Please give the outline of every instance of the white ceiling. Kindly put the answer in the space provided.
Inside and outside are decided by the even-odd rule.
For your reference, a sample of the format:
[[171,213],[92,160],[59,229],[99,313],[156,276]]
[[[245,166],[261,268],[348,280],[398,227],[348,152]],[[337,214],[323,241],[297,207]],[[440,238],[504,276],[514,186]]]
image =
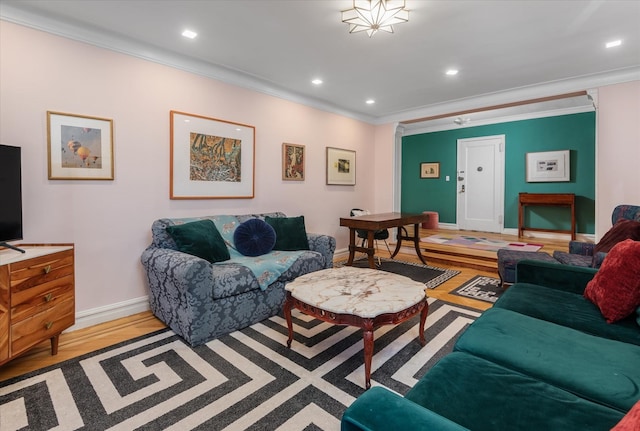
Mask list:
[[[379,33],[369,39],[365,33],[349,34],[347,25],[341,22],[341,11],[352,7],[351,0],[83,0],[0,0],[0,18],[202,74],[217,79],[374,123],[409,120],[439,114],[585,89],[594,86],[640,78],[640,1],[524,0],[513,1],[461,0],[406,0],[410,22],[395,26],[395,34]],[[199,37],[190,41],[179,34],[186,28],[196,31]],[[604,43],[614,39],[623,39],[621,47],[605,50]],[[456,77],[445,76],[444,72],[452,66],[460,70]],[[313,86],[310,81],[318,76],[325,81],[321,86]],[[369,97],[377,101],[372,106],[364,103]]]

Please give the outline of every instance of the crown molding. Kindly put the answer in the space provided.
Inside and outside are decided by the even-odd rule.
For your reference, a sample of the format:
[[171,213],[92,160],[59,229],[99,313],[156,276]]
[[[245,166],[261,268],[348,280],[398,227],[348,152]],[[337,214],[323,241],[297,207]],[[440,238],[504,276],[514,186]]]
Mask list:
[[398,123],[457,111],[479,109],[485,107],[577,91],[630,81],[640,80],[640,67],[627,68],[594,75],[590,75],[523,87],[430,105],[379,117],[370,116],[348,110],[327,102],[301,95],[281,87],[271,82],[240,71],[200,61],[160,48],[127,39],[113,33],[92,29],[75,23],[37,14],[14,6],[0,3],[0,19],[17,24],[120,53],[199,75],[240,87],[374,125]]
[[512,89],[503,91],[426,106],[412,110],[408,110],[387,116],[378,118],[379,124],[398,122],[402,123],[416,119],[429,117],[458,111],[480,109],[486,107],[551,96],[596,88],[608,85],[640,80],[640,67],[631,67],[598,74],[588,75]]
[[42,31],[62,37],[167,66],[243,88],[300,104],[360,121],[372,124],[376,123],[376,118],[347,110],[333,104],[304,96],[281,87],[269,81],[261,79],[241,71],[201,61],[150,45],[137,42],[106,31],[93,29],[67,21],[44,16],[9,5],[0,3],[0,19],[9,22]]
[[408,136],[450,130],[454,130],[488,125],[526,120],[549,117],[575,114],[595,111],[594,106],[578,106],[569,108],[555,109],[512,115],[505,115],[479,120],[473,120],[468,123],[461,125],[457,125],[452,122],[447,124],[429,125],[429,122],[421,123],[416,123],[412,125],[404,125],[403,136]]

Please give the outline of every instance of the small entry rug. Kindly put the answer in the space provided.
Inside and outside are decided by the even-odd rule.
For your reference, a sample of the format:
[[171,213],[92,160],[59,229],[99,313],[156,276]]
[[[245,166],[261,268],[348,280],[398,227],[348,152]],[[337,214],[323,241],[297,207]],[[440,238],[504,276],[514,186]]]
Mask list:
[[[128,431],[132,430],[281,431],[313,430],[340,431],[340,418],[347,407],[364,392],[364,376],[362,332],[356,327],[331,325],[293,310],[294,338],[291,348],[287,348],[287,324],[283,316],[276,316],[194,348],[189,346],[170,330],[163,330],[8,380],[0,382],[0,427],[1,431],[80,430],[92,431],[113,430]],[[375,330],[371,384],[384,386],[400,394],[406,394],[437,361],[451,351],[459,334],[480,315],[479,311],[429,298],[429,313],[425,328],[426,346],[421,346],[418,340],[419,315],[398,325],[383,325]]]
[[[406,262],[392,259],[381,258],[378,269],[408,277],[415,281],[424,283],[427,288],[432,289],[440,285],[460,273],[460,271],[429,266],[417,263]],[[361,258],[353,261],[353,267],[369,268],[367,258]],[[376,266],[378,263],[378,259],[376,256],[375,260]],[[341,266],[347,263],[344,261]]]
[[426,242],[475,249],[490,251],[496,251],[500,249],[504,249],[535,252],[544,246],[539,244],[520,242],[511,242],[480,237],[461,235],[447,235],[439,234],[419,239],[423,242]]
[[451,294],[481,300],[487,302],[494,303],[499,297],[504,290],[500,285],[500,280],[496,278],[481,276],[476,276],[451,292]]

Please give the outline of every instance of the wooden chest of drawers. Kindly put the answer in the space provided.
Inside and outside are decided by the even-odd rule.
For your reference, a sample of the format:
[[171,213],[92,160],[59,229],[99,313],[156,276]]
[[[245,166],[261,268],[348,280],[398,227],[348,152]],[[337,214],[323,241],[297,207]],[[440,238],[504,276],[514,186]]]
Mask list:
[[45,340],[50,339],[52,355],[57,353],[59,335],[75,323],[74,260],[74,249],[72,245],[21,246],[27,252],[22,256],[13,256],[3,259],[0,254],[0,365]]

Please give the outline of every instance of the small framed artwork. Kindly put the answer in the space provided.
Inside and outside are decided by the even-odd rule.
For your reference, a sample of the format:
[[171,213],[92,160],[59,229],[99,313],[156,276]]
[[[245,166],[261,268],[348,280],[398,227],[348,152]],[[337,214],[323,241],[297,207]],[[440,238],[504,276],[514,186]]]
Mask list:
[[326,183],[329,185],[355,185],[356,181],[356,151],[328,147],[326,148],[327,174]]
[[114,180],[113,142],[113,120],[104,118],[49,111],[47,111],[48,179],[53,180]]
[[305,177],[305,146],[287,143],[282,143],[282,179],[289,181],[304,181]]
[[255,127],[249,125],[170,110],[170,199],[249,199],[254,197],[255,151]]
[[560,151],[526,153],[526,182],[561,182],[570,181],[570,150],[564,150]]
[[420,164],[420,179],[431,178],[440,178],[440,162],[424,162]]

